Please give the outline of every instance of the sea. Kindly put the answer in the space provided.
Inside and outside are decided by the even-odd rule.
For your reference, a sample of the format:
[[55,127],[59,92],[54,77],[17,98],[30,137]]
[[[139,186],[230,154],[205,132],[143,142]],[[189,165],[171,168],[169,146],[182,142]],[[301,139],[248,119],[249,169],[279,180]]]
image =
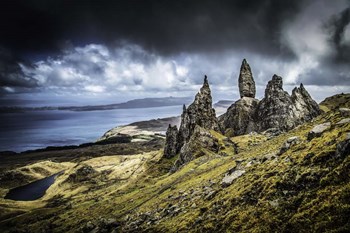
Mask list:
[[30,111],[22,113],[0,113],[0,151],[11,151],[20,152],[28,150],[33,150],[50,146],[78,145],[84,143],[93,142],[102,136],[105,132],[114,127],[129,124],[134,122],[162,118],[181,115],[182,109],[182,105],[172,106],[150,108],[118,109],[111,110],[91,111],[69,111],[57,110],[35,111]]

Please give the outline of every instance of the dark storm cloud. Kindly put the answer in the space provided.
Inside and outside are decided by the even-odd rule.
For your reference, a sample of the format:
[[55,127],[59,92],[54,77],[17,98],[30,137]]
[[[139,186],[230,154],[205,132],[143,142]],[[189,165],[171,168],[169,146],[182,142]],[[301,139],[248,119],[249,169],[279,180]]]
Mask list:
[[[21,68],[19,63],[20,59],[16,57],[8,50],[0,47],[0,86],[6,88],[17,87],[18,88],[30,88],[37,87],[37,82],[35,79],[24,74],[22,68]],[[1,90],[6,92],[6,89]],[[7,89],[7,90],[11,90],[12,89]],[[26,65],[30,66],[30,64]]]
[[336,52],[336,60],[340,62],[345,62],[349,63],[350,61],[350,44],[348,44],[344,43],[344,35],[346,27],[349,25],[350,21],[350,7],[333,17],[332,18],[328,23],[327,26],[330,30],[332,34],[330,41],[334,47]]
[[[335,86],[342,86],[342,91],[348,89],[350,84],[349,51],[350,36],[349,17],[349,0],[328,1],[297,0],[293,1],[271,0],[137,0],[114,1],[98,0],[2,0],[0,4],[0,46],[6,47],[11,53],[11,59],[1,59],[0,64],[3,70],[0,82],[0,92],[6,93],[36,92],[54,96],[79,95],[84,98],[89,95],[100,96],[116,95],[133,98],[146,96],[191,95],[197,91],[203,80],[203,75],[207,74],[213,89],[213,95],[227,95],[223,98],[231,98],[237,91],[237,80],[242,59],[246,58],[252,67],[258,90],[263,94],[263,89],[274,73],[282,75],[285,85],[291,87],[303,83],[310,86],[318,86],[312,90],[317,94],[322,86],[322,93],[336,93]],[[33,65],[24,63],[22,59],[30,59]]]
[[99,43],[112,43],[116,40],[124,39],[140,45],[146,49],[164,54],[171,54],[183,51],[190,52],[197,52],[216,51],[230,49],[240,49],[267,54],[291,56],[290,50],[279,43],[281,27],[285,21],[291,20],[300,9],[302,1],[258,0],[190,0],[165,1],[147,0],[126,0],[122,1],[92,0],[77,0],[73,1],[55,0],[3,0],[0,4],[0,28],[2,28],[0,39],[0,44],[21,53],[48,53],[59,49],[66,40],[72,41],[76,44]]

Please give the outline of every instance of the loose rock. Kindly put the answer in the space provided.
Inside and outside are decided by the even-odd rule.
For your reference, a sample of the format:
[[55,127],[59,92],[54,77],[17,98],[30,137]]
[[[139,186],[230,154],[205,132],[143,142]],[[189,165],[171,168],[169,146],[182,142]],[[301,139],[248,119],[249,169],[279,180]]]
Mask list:
[[330,121],[325,123],[317,125],[309,132],[307,137],[309,141],[316,137],[320,137],[331,125]]
[[226,174],[225,174],[224,178],[223,178],[221,183],[222,187],[226,187],[232,184],[234,180],[241,176],[245,173],[245,170],[235,170],[231,172],[230,171]]

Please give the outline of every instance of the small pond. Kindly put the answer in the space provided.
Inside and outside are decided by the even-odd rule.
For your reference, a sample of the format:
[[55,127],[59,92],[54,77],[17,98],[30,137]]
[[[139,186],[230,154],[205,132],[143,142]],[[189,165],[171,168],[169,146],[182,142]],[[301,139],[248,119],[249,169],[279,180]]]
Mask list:
[[56,177],[64,172],[62,171],[60,172],[50,176],[19,187],[12,189],[8,192],[4,198],[19,201],[28,201],[35,200],[40,198],[44,195],[46,191],[54,182]]

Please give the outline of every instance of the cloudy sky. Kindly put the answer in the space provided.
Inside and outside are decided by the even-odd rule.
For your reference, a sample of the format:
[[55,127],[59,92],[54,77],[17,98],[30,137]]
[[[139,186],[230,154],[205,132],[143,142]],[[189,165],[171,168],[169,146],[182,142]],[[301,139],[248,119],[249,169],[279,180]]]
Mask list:
[[196,93],[202,82],[204,74],[208,75],[215,100],[224,99],[235,99],[239,98],[237,80],[242,59],[246,58],[251,66],[257,86],[257,97],[262,98],[267,81],[276,73],[284,78],[284,88],[288,91],[302,82],[318,102],[330,95],[350,91],[350,0],[298,0],[292,1],[270,0],[135,0],[116,1],[97,0],[1,0],[0,6],[0,96],[2,103],[19,105],[29,103],[60,105],[67,104],[115,103],[130,99],[146,97],[191,96]]

